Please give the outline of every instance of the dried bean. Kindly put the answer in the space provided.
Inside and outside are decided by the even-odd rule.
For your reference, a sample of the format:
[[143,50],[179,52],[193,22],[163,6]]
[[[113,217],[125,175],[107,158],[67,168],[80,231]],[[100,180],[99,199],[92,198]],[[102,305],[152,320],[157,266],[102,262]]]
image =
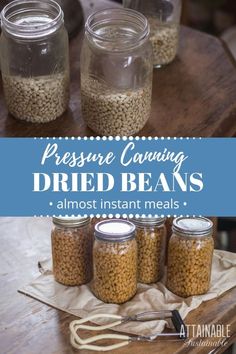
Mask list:
[[150,84],[143,88],[131,91],[114,92],[109,88],[92,79],[88,80],[82,78],[81,85],[81,97],[83,118],[88,126],[99,135],[110,136],[114,136],[119,135],[128,136],[136,133],[143,128],[150,116],[152,86]]
[[31,78],[26,78],[18,76],[11,76],[3,75],[3,84],[6,103],[9,111],[15,118],[35,123],[43,123],[51,121],[62,115],[67,108],[69,99],[69,73],[64,73],[62,74],[56,74],[48,76],[35,77]]
[[148,20],[150,24],[151,32],[150,39],[153,47],[154,61],[154,66],[159,66],[168,64],[172,62],[176,56],[178,48],[179,32],[179,24],[169,23],[162,24],[158,19],[153,17],[149,17]]

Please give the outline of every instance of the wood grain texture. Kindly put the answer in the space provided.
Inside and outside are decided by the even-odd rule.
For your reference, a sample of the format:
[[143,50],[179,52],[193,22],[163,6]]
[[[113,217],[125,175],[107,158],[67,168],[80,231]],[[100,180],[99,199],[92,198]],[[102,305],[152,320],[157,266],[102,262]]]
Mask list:
[[[144,128],[138,135],[142,136],[173,136],[232,137],[236,132],[236,67],[220,41],[216,38],[186,27],[182,27],[179,54],[174,62],[161,70],[154,69],[152,110],[150,119]],[[86,127],[81,116],[79,83],[80,79],[80,72],[79,57],[83,32],[70,42],[71,70],[71,97],[68,111],[55,121],[45,124],[35,124],[18,121],[8,114],[4,102],[1,84],[0,85],[0,136],[4,137],[65,136],[91,136],[95,134]],[[101,0],[94,1],[82,0],[85,17],[92,11],[103,8],[119,5]]]
[[[77,352],[70,347],[68,325],[75,317],[41,303],[21,294],[17,293],[17,289],[39,275],[36,262],[50,257],[50,238],[51,220],[46,218],[0,218],[0,238],[1,246],[0,269],[0,354],[71,354]],[[212,300],[202,304],[198,309],[191,312],[186,319],[186,324],[231,324],[231,337],[226,343],[225,347],[187,347],[180,341],[166,341],[160,340],[153,343],[133,343],[114,352],[118,354],[144,354],[148,352],[152,353],[173,354],[206,354],[213,350],[215,354],[221,354],[235,340],[236,328],[236,287],[216,300]],[[83,351],[82,354],[92,354],[88,351]]]

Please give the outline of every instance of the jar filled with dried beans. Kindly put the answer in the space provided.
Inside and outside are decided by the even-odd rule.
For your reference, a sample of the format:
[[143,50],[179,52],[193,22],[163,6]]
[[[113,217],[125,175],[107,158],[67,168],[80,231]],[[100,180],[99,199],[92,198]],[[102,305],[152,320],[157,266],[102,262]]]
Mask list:
[[183,297],[187,297],[195,295],[200,295],[205,293],[209,290],[211,275],[212,261],[214,246],[214,241],[212,236],[213,228],[213,224],[209,219],[201,217],[178,217],[173,222],[173,233],[169,242],[168,253],[167,282],[168,289],[177,295]]
[[93,239],[94,239],[90,224],[90,218],[64,218],[54,217],[53,219],[54,227],[51,236],[52,251],[53,269],[53,273],[56,281],[69,286],[81,285],[89,282],[92,278],[92,257]]
[[136,227],[136,238],[138,246],[138,281],[147,284],[156,282],[160,280],[164,273],[165,259],[166,235],[165,218],[150,218],[135,218],[131,219]]
[[15,0],[6,5],[1,14],[1,23],[2,31],[0,45],[0,52],[2,79],[5,99],[8,110],[15,118],[36,123],[43,123],[51,121],[62,115],[67,108],[69,99],[69,56],[68,35],[64,25],[64,18],[62,10],[56,1],[50,0],[45,1],[35,0],[23,1],[25,0]]
[[144,126],[149,118],[151,110],[152,83],[153,65],[152,47],[149,39],[150,30],[147,20],[142,14],[132,10],[126,9],[115,9],[113,8],[96,12],[89,17],[85,26],[85,36],[81,53],[81,101],[83,118],[88,126],[97,134],[107,136],[124,135],[122,136],[132,135],[140,131]]
[[115,303],[117,304],[126,302],[134,296],[137,290],[137,244],[135,238],[135,225],[128,221],[117,219],[108,220],[102,221],[95,226],[95,240],[93,252],[94,270],[94,277],[92,286],[94,294],[101,300],[107,303]]
[[178,0],[123,0],[124,6],[141,12],[146,16],[149,22],[151,31],[150,39],[153,47],[154,61],[154,67],[160,67],[167,64],[171,63],[175,58],[177,53],[179,41],[180,19],[181,15],[182,1]]

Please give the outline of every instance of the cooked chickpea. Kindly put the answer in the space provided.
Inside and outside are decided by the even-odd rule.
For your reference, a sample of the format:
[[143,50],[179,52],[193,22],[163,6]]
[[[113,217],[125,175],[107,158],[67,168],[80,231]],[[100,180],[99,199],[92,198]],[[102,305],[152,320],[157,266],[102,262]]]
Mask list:
[[164,270],[165,251],[166,235],[166,231],[164,226],[159,227],[157,226],[150,227],[136,227],[136,236],[138,247],[138,281],[142,283],[153,283],[159,281],[163,274]]
[[167,288],[179,296],[185,297],[204,294],[209,290],[211,274],[212,259],[214,247],[214,241],[211,235],[197,238],[196,236],[183,237],[179,235],[173,234],[169,242],[168,255]]

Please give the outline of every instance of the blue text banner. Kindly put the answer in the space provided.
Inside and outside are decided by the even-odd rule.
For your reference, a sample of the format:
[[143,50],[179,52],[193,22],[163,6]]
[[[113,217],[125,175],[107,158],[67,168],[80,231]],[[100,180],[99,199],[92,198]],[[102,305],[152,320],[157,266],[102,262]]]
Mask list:
[[105,215],[177,215],[236,216],[236,139],[159,138],[63,138],[12,139],[4,138],[0,140],[0,215],[4,216]]

